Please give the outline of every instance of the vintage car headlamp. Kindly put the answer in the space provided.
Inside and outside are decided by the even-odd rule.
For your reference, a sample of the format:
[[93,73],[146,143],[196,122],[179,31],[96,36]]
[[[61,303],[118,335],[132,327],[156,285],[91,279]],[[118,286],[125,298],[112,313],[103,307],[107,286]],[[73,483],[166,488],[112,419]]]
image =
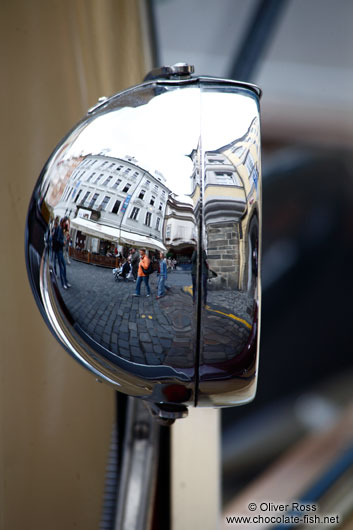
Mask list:
[[[124,393],[155,403],[212,406],[229,406],[248,402],[254,397],[257,376],[260,311],[261,167],[260,154],[259,89],[254,85],[216,78],[192,76],[189,65],[180,64],[154,71],[144,83],[108,98],[102,98],[58,145],[43,168],[30,203],[26,231],[26,255],[29,278],[38,306],[49,327],[65,349],[99,378]],[[156,270],[146,280],[135,275],[142,248]]]

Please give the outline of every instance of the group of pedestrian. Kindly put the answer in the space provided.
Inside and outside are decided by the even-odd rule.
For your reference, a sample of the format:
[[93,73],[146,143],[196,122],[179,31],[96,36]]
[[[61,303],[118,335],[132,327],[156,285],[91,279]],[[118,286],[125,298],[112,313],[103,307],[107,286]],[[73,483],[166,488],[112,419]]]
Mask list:
[[121,258],[120,260],[120,264],[119,268],[114,268],[113,271],[116,280],[122,280],[127,281],[131,280],[135,281],[132,271],[131,261],[130,257],[128,258]]
[[56,267],[56,262],[58,262],[59,267],[61,284],[64,289],[68,289],[72,285],[67,281],[66,268],[66,261],[64,255],[65,251],[69,265],[70,264],[69,257],[70,233],[69,235],[69,222],[67,218],[62,218],[56,217],[55,219],[53,228],[51,234],[51,247],[54,264],[54,273],[57,274]]
[[[139,252],[139,258],[137,270],[137,277],[135,293],[134,292],[133,296],[137,297],[141,296],[141,286],[143,282],[146,290],[146,297],[150,297],[151,291],[149,284],[149,279],[150,275],[155,271],[154,267],[151,262],[150,258],[146,255],[146,249],[141,248]],[[158,280],[157,294],[156,298],[159,299],[166,295],[166,289],[170,289],[166,286],[167,272],[167,264],[165,256],[163,252],[160,252],[158,264],[158,272],[157,270]]]
[[167,270],[175,270],[176,268],[177,262],[175,258],[168,258],[166,262],[167,264]]

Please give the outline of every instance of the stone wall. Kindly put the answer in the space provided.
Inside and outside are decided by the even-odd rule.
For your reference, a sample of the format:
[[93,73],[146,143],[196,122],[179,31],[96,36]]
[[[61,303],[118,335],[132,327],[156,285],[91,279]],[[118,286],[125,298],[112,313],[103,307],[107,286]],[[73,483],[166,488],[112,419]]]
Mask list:
[[219,275],[208,284],[210,290],[231,290],[238,289],[239,267],[239,231],[237,223],[233,222],[228,222],[224,223],[210,224],[207,227],[207,252],[209,267]]

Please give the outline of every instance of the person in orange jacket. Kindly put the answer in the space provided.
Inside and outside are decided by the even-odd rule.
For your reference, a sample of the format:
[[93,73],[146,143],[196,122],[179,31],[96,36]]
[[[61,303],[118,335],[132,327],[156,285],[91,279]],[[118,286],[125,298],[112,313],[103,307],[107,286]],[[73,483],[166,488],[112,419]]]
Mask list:
[[133,296],[140,296],[141,283],[144,281],[147,293],[145,297],[150,297],[149,275],[144,273],[144,269],[147,270],[150,264],[150,260],[147,255],[145,249],[140,249],[140,260],[138,268],[138,274],[135,293],[134,292]]

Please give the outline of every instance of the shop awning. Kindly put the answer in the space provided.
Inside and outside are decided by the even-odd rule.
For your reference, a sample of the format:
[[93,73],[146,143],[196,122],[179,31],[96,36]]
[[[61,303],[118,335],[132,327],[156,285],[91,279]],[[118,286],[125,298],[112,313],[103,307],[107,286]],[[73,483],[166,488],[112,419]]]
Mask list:
[[149,249],[153,249],[163,251],[167,250],[163,243],[151,237],[133,233],[86,219],[77,217],[70,221],[70,227],[76,229],[87,235],[98,238],[116,242],[122,244],[127,244],[136,247],[145,247]]

